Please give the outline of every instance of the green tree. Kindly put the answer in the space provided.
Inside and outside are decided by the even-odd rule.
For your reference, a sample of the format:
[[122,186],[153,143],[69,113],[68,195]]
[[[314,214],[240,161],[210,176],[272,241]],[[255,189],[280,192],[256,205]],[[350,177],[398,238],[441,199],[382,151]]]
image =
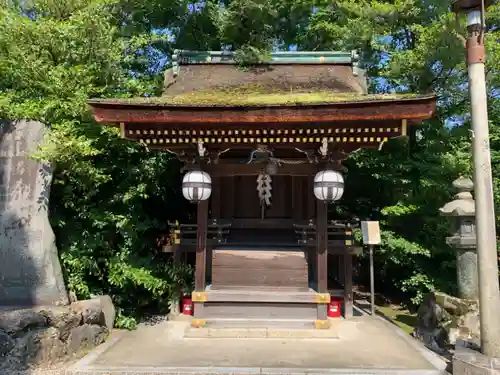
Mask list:
[[[117,9],[121,2],[104,0],[58,1],[41,0],[19,6],[13,5],[0,9],[0,17],[6,20],[0,27],[0,113],[2,118],[28,118],[40,120],[52,128],[45,144],[36,157],[54,162],[56,169],[52,190],[52,219],[68,287],[81,298],[88,298],[91,294],[108,293],[126,316],[152,306],[165,309],[178,281],[175,271],[155,245],[158,235],[167,229],[167,221],[186,211],[177,197],[178,163],[168,155],[149,152],[142,146],[121,140],[117,130],[100,126],[94,123],[86,102],[91,97],[141,96],[156,94],[162,77],[149,73],[143,60],[146,49],[157,42],[160,37],[144,31],[141,24],[133,34],[126,28],[117,28]],[[118,322],[129,326],[134,322],[124,319],[120,313]]]

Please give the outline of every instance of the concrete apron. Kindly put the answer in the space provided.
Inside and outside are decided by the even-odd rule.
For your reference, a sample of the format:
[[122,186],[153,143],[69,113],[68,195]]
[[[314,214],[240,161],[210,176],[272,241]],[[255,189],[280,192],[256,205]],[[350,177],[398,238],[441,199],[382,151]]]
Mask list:
[[65,371],[67,375],[102,375],[219,374],[266,374],[270,375],[299,374],[373,375],[377,374],[398,375],[432,375],[445,374],[446,362],[395,326],[378,317],[364,317],[350,321],[341,321],[338,330],[341,339],[303,339],[275,337],[251,338],[244,336],[245,340],[238,338],[185,338],[188,326],[186,322],[165,322],[154,326],[142,327],[136,332],[118,332],[106,343],[100,346]]
[[[330,340],[339,338],[339,321],[332,320],[328,329],[286,328],[282,327],[254,328],[221,327],[215,328],[187,328],[183,339],[213,339],[217,338],[234,339],[241,339],[245,338],[250,339],[301,339],[305,340],[312,339],[317,339]],[[240,326],[245,326],[244,322]],[[286,327],[286,322],[282,324]]]

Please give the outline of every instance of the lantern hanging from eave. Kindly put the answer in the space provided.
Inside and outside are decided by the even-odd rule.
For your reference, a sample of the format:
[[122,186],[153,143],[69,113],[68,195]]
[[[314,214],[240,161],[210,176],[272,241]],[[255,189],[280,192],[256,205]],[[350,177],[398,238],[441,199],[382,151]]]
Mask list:
[[341,173],[334,170],[326,169],[319,172],[315,175],[314,182],[314,194],[317,199],[322,201],[329,202],[334,202],[340,200],[343,194],[344,190],[344,181],[343,177]]
[[195,203],[209,199],[212,189],[211,179],[209,174],[200,170],[194,170],[185,174],[183,178],[182,185],[182,192],[184,197],[188,200]]

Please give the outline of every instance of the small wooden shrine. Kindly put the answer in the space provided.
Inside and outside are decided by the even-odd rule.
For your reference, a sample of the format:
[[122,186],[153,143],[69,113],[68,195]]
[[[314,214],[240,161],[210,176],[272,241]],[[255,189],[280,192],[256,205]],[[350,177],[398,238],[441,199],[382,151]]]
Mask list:
[[343,296],[345,319],[353,316],[352,257],[361,249],[353,245],[352,223],[327,221],[327,201],[339,200],[343,191],[342,162],[351,152],[363,147],[378,147],[391,138],[407,135],[408,128],[434,115],[436,104],[434,95],[368,95],[366,78],[355,53],[333,52],[277,52],[265,63],[248,67],[238,66],[229,52],[206,52],[176,51],[172,66],[165,74],[165,89],[162,97],[90,101],[95,118],[100,123],[120,127],[122,137],[145,144],[148,148],[173,153],[184,162],[188,172],[183,181],[183,193],[186,198],[198,202],[197,223],[182,223],[177,229],[176,252],[196,252],[196,259],[193,327],[206,325],[263,326],[274,323],[305,327],[328,328],[327,306],[331,295]]

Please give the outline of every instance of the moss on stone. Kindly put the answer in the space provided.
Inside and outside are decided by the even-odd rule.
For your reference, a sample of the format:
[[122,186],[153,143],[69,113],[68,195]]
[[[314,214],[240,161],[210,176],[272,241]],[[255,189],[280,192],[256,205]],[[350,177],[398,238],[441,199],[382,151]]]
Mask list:
[[469,301],[454,297],[441,292],[435,292],[436,299],[436,303],[442,307],[446,311],[453,316],[460,316],[464,315],[471,310],[476,303],[475,301]]

